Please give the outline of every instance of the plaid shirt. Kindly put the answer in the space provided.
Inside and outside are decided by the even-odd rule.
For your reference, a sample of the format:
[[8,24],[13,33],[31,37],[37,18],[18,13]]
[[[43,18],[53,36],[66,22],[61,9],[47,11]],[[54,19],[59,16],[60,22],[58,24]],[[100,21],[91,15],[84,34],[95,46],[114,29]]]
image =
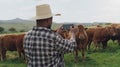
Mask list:
[[33,29],[26,34],[24,40],[24,47],[23,45],[24,49],[26,58],[28,63],[28,67],[62,67],[66,66],[64,64],[64,54],[69,52],[74,51],[74,50],[76,47],[77,46],[75,40],[70,40],[64,39],[58,34],[47,28],[41,27],[33,27]]

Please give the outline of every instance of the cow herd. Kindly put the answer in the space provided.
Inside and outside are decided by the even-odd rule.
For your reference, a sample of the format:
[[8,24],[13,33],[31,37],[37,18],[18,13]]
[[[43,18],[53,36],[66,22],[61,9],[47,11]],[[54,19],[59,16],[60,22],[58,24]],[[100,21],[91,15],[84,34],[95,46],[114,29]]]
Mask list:
[[[85,61],[85,52],[87,49],[90,50],[91,43],[93,42],[94,46],[94,49],[95,51],[100,47],[98,46],[102,44],[102,48],[105,49],[107,48],[107,44],[108,40],[113,40],[113,41],[117,40],[119,45],[120,45],[120,25],[118,24],[111,24],[111,25],[103,27],[102,26],[98,26],[91,28],[87,28],[87,29],[82,25],[77,25],[75,26],[78,30],[77,34],[76,32],[75,35],[76,39],[77,47],[75,50],[75,60],[78,60],[78,56],[79,50],[81,51],[82,59],[82,61]],[[23,46],[23,40],[25,33],[22,34],[14,34],[4,35],[0,35],[0,58],[1,58],[0,60],[2,61],[6,59],[6,51],[18,51],[18,54],[20,58],[22,53],[24,57],[25,58]],[[70,34],[69,30],[64,30],[64,28],[61,32],[57,32],[57,30],[54,31],[58,33],[63,37],[63,38],[68,39],[70,38]]]
[[[86,28],[82,25],[77,25],[77,27],[79,31],[79,32],[75,34],[76,36],[77,48],[75,50],[75,59],[78,60],[78,52],[80,49],[82,57],[82,61],[85,61],[85,52],[87,49],[90,50],[91,43],[93,42],[94,46],[94,51],[95,51],[99,48],[101,47],[98,47],[102,44],[103,49],[106,49],[107,47],[107,43],[109,40],[113,40],[113,41],[117,40],[119,45],[120,45],[120,24],[110,24],[112,25],[104,26],[103,27],[99,25],[95,26],[97,27]],[[69,39],[69,34],[70,36],[69,31],[70,30],[63,30],[63,32],[59,34],[62,36],[67,39]]]

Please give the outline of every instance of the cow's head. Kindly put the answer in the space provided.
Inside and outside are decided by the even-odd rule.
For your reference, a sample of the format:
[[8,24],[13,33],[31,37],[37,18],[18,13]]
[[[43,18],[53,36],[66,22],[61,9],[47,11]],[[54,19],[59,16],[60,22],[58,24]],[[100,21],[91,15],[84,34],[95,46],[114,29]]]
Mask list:
[[64,30],[63,27],[61,27],[59,28],[55,31],[63,37],[63,38],[67,38],[68,36],[68,30]]
[[115,36],[116,34],[116,29],[114,27],[108,26],[106,27],[105,28],[110,36]]
[[84,40],[85,39],[85,35],[87,35],[85,31],[85,29],[83,25],[78,25],[78,29],[79,31],[76,36],[76,38],[80,40]]

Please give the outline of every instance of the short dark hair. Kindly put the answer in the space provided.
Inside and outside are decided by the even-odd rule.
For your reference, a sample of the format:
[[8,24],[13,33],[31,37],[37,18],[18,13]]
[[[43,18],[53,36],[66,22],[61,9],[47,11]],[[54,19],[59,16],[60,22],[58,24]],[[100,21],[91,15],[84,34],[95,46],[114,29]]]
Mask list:
[[42,19],[37,19],[36,22],[42,22],[49,19],[52,19],[52,17],[48,18]]

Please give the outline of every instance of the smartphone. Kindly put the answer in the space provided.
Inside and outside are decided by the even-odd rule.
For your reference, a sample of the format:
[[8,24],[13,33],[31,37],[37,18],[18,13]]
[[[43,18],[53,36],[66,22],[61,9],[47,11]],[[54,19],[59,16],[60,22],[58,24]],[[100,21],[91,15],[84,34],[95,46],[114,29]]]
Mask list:
[[63,30],[69,30],[69,29],[74,27],[74,24],[63,24],[62,26]]

